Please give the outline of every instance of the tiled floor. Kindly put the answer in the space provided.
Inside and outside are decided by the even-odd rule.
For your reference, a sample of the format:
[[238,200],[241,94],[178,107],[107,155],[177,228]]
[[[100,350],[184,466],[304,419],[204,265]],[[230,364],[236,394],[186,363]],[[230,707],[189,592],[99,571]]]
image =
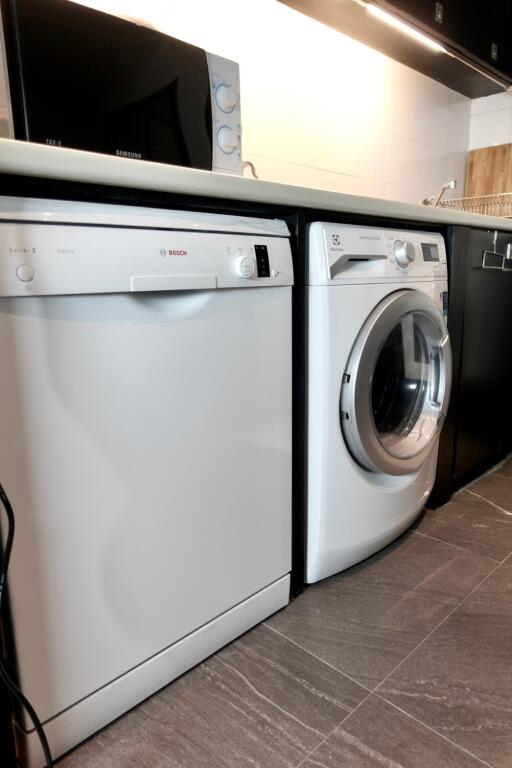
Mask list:
[[60,768],[388,768],[510,768],[512,764],[512,460],[463,491],[441,509],[426,512],[411,531],[381,553],[343,573],[310,588],[286,608],[139,706],[61,761]]

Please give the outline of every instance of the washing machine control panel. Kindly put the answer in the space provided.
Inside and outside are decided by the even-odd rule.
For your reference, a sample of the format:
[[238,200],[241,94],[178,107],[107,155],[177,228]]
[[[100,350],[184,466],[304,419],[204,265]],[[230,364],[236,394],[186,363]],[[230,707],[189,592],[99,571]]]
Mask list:
[[418,278],[447,278],[446,250],[443,236],[439,233],[360,226],[336,223],[315,222],[310,225],[309,236],[307,285],[327,285],[348,282],[381,282],[387,279],[412,281]]
[[395,232],[387,231],[385,235],[389,262],[389,271],[391,277],[419,278],[424,277],[443,277],[447,275],[446,251],[443,237],[440,233],[406,232]]

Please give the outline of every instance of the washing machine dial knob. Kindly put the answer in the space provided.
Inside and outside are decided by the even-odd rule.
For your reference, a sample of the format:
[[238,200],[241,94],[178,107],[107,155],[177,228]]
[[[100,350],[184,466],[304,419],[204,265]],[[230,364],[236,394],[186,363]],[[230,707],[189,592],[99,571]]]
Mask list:
[[236,274],[240,277],[248,279],[254,276],[256,269],[256,263],[255,259],[250,256],[241,256],[235,260],[234,265],[234,269]]
[[415,250],[414,246],[411,242],[403,240],[395,240],[393,247],[393,253],[397,263],[402,267],[408,267],[410,263],[414,261],[415,257]]

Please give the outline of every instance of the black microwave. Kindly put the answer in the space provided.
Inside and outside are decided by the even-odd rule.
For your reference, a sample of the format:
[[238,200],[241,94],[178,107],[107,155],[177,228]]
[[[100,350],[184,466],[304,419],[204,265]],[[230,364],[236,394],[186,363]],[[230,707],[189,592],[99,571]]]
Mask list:
[[0,102],[0,136],[133,158],[237,174],[242,173],[239,83],[239,69],[237,64],[150,28],[67,0],[0,0],[2,34]]

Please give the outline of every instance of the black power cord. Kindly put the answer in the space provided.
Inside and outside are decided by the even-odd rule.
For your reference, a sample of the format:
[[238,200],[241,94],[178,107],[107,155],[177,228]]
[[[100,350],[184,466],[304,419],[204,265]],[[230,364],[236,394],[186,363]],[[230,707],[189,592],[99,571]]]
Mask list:
[[[53,768],[54,765],[49,745],[42,724],[37,715],[34,708],[16,684],[11,680],[3,662],[2,654],[0,651],[0,680],[12,695],[25,710],[29,716],[33,724],[38,736],[42,747],[47,765],[46,768]],[[0,554],[1,558],[0,563],[0,617],[2,609],[2,601],[7,575],[14,537],[15,525],[14,511],[8,498],[0,482],[0,498],[8,520],[8,530],[4,550]]]

